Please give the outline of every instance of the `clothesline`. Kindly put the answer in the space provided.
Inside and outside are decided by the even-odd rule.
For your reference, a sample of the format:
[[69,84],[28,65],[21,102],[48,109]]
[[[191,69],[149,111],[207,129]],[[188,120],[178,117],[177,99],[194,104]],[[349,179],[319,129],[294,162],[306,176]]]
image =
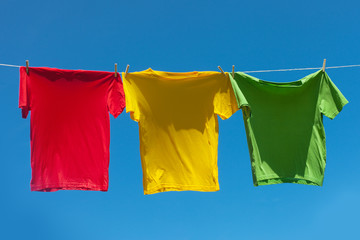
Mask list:
[[[311,68],[302,68],[284,69],[266,70],[262,70],[246,71],[242,71],[240,72],[247,73],[252,73],[269,72],[276,72],[289,71],[293,71],[310,70],[318,70],[322,68],[320,67],[315,67]],[[356,65],[350,65],[336,66],[326,67],[326,69],[330,69],[345,68],[356,67],[360,67],[360,64]],[[11,67],[16,67],[20,68],[22,66],[17,65],[7,64],[0,64],[0,66]]]
[[[119,81],[113,78],[114,72],[108,72],[84,74],[66,74],[69,70],[49,68],[45,69],[32,68],[28,77],[25,67],[21,67],[19,83],[19,106],[22,111],[22,117],[26,118],[31,110],[30,135],[32,178],[30,184],[32,191],[52,192],[59,190],[80,190],[107,191],[109,183],[110,135],[110,127],[109,114],[118,117],[126,107],[126,112],[131,112],[130,118],[138,124],[140,145],[139,152],[142,165],[144,195],[173,191],[190,191],[213,192],[219,190],[218,172],[219,116],[224,120],[229,118],[238,110],[243,109],[243,119],[251,164],[252,177],[254,186],[284,183],[292,183],[322,186],[325,172],[326,150],[323,116],[334,119],[348,102],[327,74],[320,70],[307,76],[306,81],[285,83],[265,82],[258,84],[260,79],[237,72],[235,78],[219,77],[223,73],[205,72],[199,76],[195,73],[189,73],[190,81],[176,81],[185,77],[180,71],[170,74],[149,70],[131,74]],[[164,79],[165,74],[168,84],[156,84]],[[60,75],[63,81],[57,81]]]
[[[322,68],[320,67],[316,67],[318,68],[303,68],[285,69],[267,70],[261,70],[247,71],[243,71],[241,72],[248,73],[265,72],[270,72],[287,71],[291,71],[308,70],[318,70]],[[360,65],[346,65],[342,66],[338,66],[326,67],[325,69],[345,68],[354,67],[360,67]]]

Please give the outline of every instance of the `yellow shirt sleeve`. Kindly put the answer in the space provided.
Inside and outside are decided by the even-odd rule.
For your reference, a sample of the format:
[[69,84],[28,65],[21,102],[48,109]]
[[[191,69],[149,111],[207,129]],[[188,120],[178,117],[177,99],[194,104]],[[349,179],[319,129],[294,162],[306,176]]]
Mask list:
[[221,77],[219,77],[220,84],[216,94],[215,93],[214,102],[214,112],[221,117],[222,120],[227,119],[231,117],[238,109],[236,100],[229,77],[228,73],[224,73],[226,74],[221,74]]
[[[137,100],[138,99],[136,95],[136,94],[140,92],[137,90],[137,86],[129,81],[130,78],[125,77],[125,73],[123,71],[122,76],[125,96],[126,106],[126,113],[130,112],[130,116],[133,121],[139,122],[140,120],[140,115],[141,115],[139,107]],[[129,74],[134,74],[132,73],[128,73],[127,76],[129,76]]]

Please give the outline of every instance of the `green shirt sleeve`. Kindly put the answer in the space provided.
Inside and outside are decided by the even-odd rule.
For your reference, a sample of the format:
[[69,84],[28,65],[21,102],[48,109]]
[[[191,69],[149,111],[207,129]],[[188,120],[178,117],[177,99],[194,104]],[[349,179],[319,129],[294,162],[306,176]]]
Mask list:
[[237,103],[238,108],[243,110],[244,113],[248,115],[250,114],[250,106],[244,95],[239,87],[237,83],[237,81],[241,81],[241,73],[238,72],[234,74],[234,77],[236,78],[233,78],[231,73],[228,74],[232,85]]
[[321,81],[319,100],[320,100],[320,111],[326,116],[331,119],[334,119],[335,117],[342,109],[348,102],[348,101],[339,90],[336,86],[331,80],[325,71],[322,76]]

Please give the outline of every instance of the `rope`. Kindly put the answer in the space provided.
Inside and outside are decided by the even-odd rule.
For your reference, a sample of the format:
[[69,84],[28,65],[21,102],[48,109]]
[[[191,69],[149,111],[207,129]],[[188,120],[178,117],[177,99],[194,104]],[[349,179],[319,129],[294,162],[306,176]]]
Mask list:
[[[302,68],[286,69],[269,70],[263,70],[247,71],[242,71],[245,73],[249,73],[266,72],[272,72],[287,71],[291,71],[308,70],[318,70],[322,69],[321,67],[319,68]],[[330,69],[341,68],[356,67],[360,67],[360,65],[345,65],[343,66],[339,66],[325,67],[325,69]]]
[[[291,71],[309,70],[320,70],[321,68],[317,67],[319,68],[302,68],[284,69],[267,70],[263,70],[247,71],[241,71],[244,73],[252,73],[269,72],[274,72]],[[349,65],[337,66],[327,67],[324,69],[330,69],[345,68],[356,67],[360,67],[360,63],[359,65]],[[7,64],[0,64],[0,66],[11,67],[16,67],[20,68],[22,66]]]
[[0,64],[0,66],[14,67],[16,67],[20,68],[22,66],[8,64]]

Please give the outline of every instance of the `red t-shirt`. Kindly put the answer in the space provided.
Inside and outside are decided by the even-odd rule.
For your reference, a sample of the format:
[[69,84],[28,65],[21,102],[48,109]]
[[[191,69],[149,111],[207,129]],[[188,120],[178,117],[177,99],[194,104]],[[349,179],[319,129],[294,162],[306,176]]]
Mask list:
[[27,117],[29,110],[31,110],[30,130],[32,175],[31,186],[31,191],[84,190],[92,190],[107,191],[108,185],[109,150],[110,138],[110,125],[109,112],[116,118],[123,110],[125,106],[123,87],[119,74],[116,78],[112,72],[73,70],[64,70],[41,67],[31,67],[27,75],[25,67],[20,67],[20,83],[19,106],[22,110],[23,119]]

